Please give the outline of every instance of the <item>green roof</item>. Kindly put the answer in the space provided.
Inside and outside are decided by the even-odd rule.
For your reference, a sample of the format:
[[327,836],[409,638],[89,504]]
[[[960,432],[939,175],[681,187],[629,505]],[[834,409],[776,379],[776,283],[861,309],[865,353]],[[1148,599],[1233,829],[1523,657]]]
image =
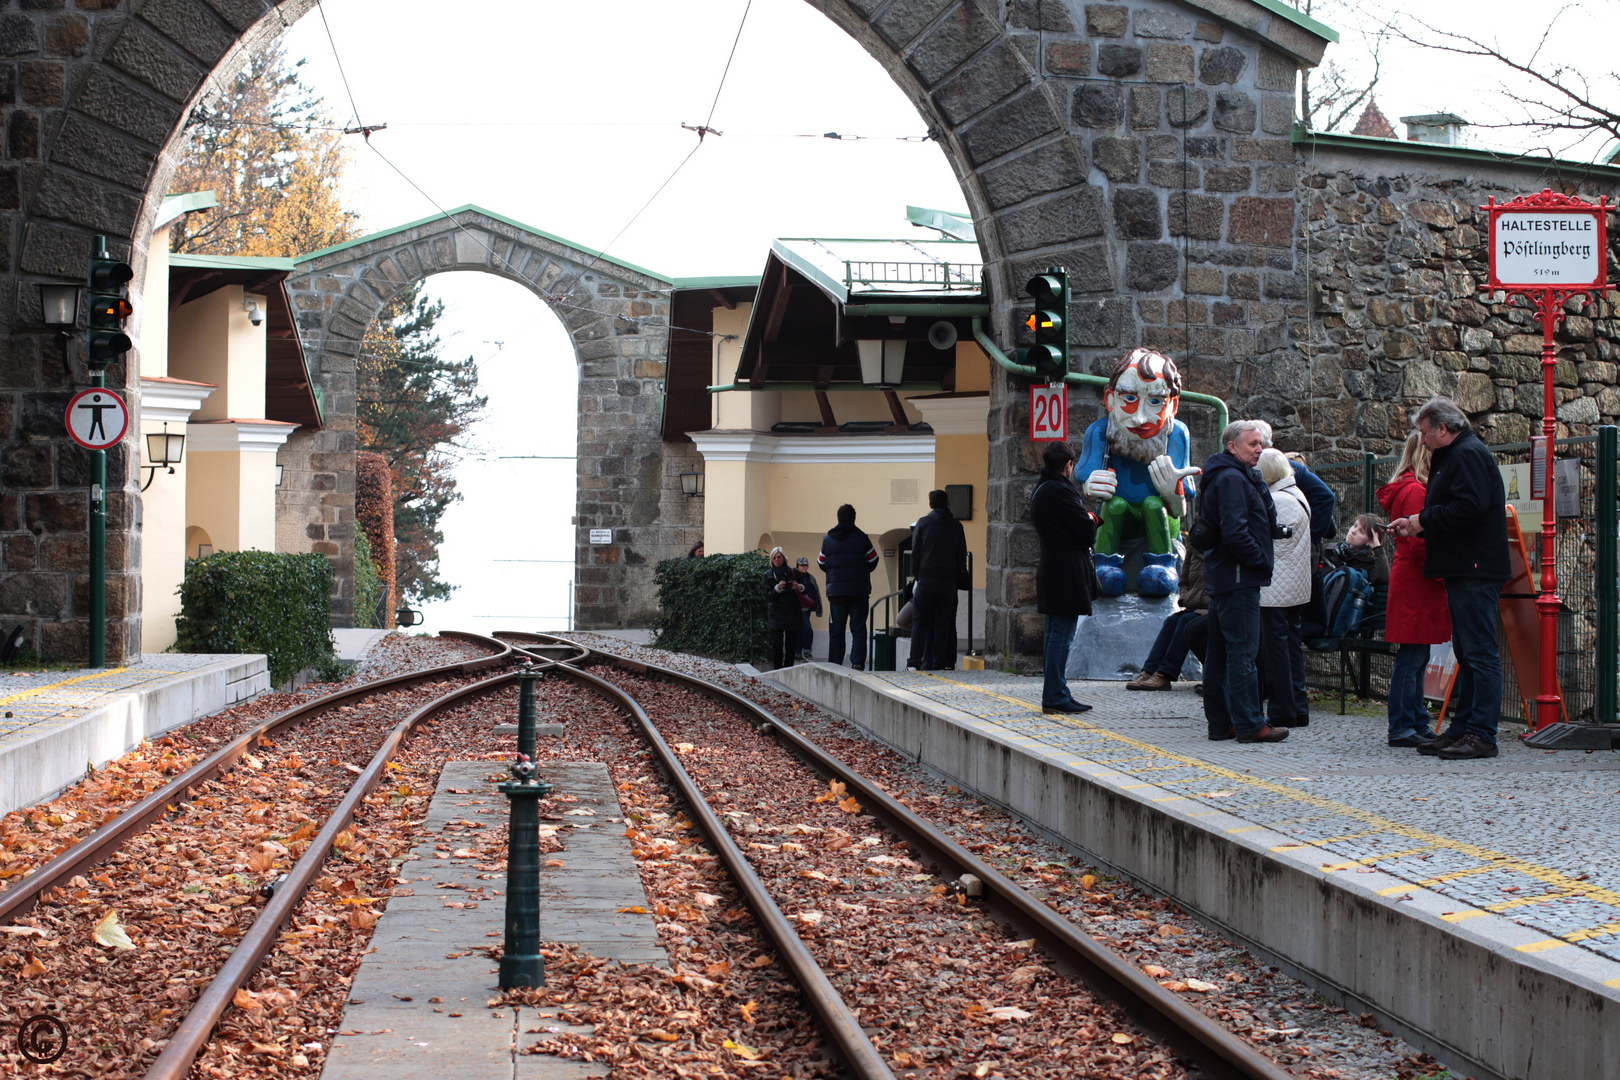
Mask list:
[[1318,36],[1335,43],[1340,42],[1340,36],[1337,31],[1303,13],[1282,0],[1252,0],[1256,4]]
[[224,269],[254,269],[292,272],[297,269],[296,260],[289,258],[261,256],[218,256],[175,253],[169,256],[170,267],[182,267]]
[[735,275],[731,276],[681,277],[671,279],[677,289],[715,289],[733,287],[754,287],[760,284],[762,278],[758,275]]
[[162,228],[186,213],[217,207],[218,201],[216,192],[212,190],[205,190],[195,192],[166,195],[161,204],[157,219],[154,224],[154,231]]
[[1316,132],[1297,126],[1290,137],[1293,144],[1326,149],[1341,149],[1360,152],[1376,152],[1423,158],[1468,161],[1477,164],[1495,164],[1539,167],[1544,170],[1551,169],[1584,177],[1600,177],[1620,180],[1620,167],[1579,160],[1556,158],[1535,154],[1523,154],[1395,139]]
[[445,212],[432,215],[388,229],[365,235],[356,239],[295,257],[294,262],[302,264],[350,248],[467,212],[479,214],[527,233],[574,249],[598,261],[611,264],[660,281],[674,281],[671,277],[590,249],[560,236],[530,226],[473,204],[465,204]]

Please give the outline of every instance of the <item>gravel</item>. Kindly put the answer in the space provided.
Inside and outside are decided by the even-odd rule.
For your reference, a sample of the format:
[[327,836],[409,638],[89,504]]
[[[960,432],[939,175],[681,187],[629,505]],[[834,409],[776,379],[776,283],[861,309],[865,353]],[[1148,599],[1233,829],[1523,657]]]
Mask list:
[[1083,858],[996,808],[976,800],[869,739],[850,724],[724,663],[644,647],[600,635],[572,635],[594,648],[694,674],[758,702],[889,791],[1024,886],[1041,895],[1103,943],[1114,948],[1194,1005],[1261,1048],[1296,1075],[1334,1080],[1381,1080],[1451,1076],[1432,1058],[1377,1027],[1372,1015],[1351,1015],[1235,944],[1210,931],[1167,899],[1085,865]]

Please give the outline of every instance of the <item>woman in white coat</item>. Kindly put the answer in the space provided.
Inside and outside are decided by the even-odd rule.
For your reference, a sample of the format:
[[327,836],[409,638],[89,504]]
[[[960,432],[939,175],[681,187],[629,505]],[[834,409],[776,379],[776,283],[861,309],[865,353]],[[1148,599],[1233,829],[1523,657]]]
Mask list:
[[1279,525],[1292,527],[1292,537],[1274,541],[1275,561],[1270,585],[1260,588],[1261,646],[1270,727],[1303,727],[1309,723],[1309,707],[1305,687],[1304,650],[1300,627],[1303,608],[1311,600],[1312,578],[1309,502],[1299,489],[1290,463],[1279,450],[1268,448],[1260,454],[1259,469],[1271,492]]

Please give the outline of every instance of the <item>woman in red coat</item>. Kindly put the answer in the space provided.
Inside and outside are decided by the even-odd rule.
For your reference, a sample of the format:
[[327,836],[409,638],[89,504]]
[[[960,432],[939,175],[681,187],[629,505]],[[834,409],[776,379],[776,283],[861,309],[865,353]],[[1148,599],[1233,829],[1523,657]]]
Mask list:
[[[1431,645],[1449,641],[1451,634],[1445,585],[1442,580],[1423,577],[1424,545],[1423,538],[1396,536],[1394,560],[1390,571],[1386,615],[1385,640],[1401,645],[1394,660],[1388,699],[1388,745],[1392,747],[1419,747],[1434,739],[1424,699],[1423,682]],[[1424,506],[1431,454],[1415,431],[1408,438],[1391,480],[1377,492],[1378,501],[1390,520],[1418,513]]]

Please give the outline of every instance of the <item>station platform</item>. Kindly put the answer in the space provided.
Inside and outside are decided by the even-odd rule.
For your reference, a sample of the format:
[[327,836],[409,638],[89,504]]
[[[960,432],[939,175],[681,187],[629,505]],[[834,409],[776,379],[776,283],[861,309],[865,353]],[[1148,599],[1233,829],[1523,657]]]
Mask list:
[[770,671],[765,678],[851,721],[894,749],[1176,902],[1354,1012],[1373,1012],[1381,1024],[1476,1079],[1620,1076],[1620,821],[1610,812],[1620,777],[1620,753],[1526,750],[1503,724],[1499,758],[1451,763],[1386,746],[1386,719],[1313,710],[1311,723],[1279,745],[1208,741],[1201,701],[1186,682],[1167,692],[1129,692],[1119,682],[1070,682],[1075,697],[1095,708],[1078,716],[1045,716],[1039,709],[1041,678],[986,671],[856,673],[821,663]]
[[[509,805],[488,778],[503,771],[500,762],[446,762],[423,825],[425,838],[396,874],[409,883],[395,889],[352,984],[342,1021],[321,1074],[323,1080],[570,1080],[608,1075],[606,1066],[518,1052],[521,1036],[532,1031],[585,1030],[558,1025],[555,1015],[569,1006],[488,1008],[487,1002],[498,996],[498,967],[486,951],[503,940],[505,909],[504,831],[497,849],[476,850],[469,821],[495,826],[506,822]],[[592,814],[570,818],[570,826],[560,834],[564,847],[541,872],[541,941],[574,945],[591,956],[631,963],[668,964],[623,827],[619,802],[605,763],[549,762],[541,765],[540,776]]]
[[87,762],[99,764],[122,755],[141,741],[269,690],[268,662],[263,654],[160,654],[143,654],[139,663],[114,668],[0,673],[0,815],[44,799],[83,776]]

